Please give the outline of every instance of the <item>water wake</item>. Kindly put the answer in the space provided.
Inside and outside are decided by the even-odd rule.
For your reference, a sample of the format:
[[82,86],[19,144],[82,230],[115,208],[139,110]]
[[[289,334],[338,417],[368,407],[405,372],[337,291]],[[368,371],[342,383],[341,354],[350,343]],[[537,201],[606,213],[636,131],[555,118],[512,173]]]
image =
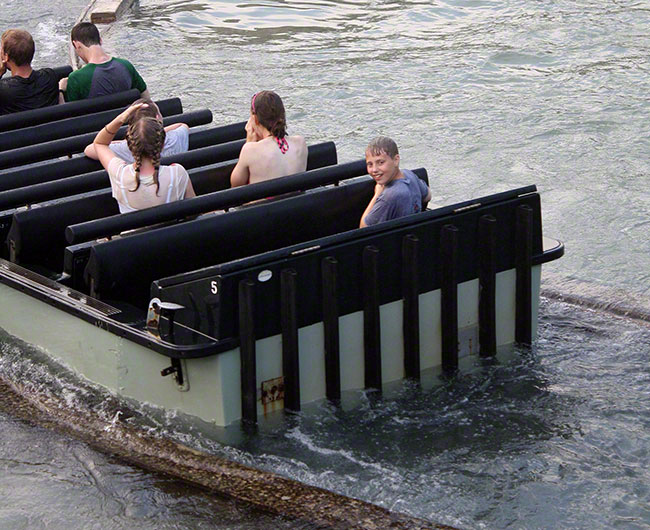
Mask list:
[[[84,408],[64,397],[58,399],[55,392],[40,392],[37,385],[6,379],[4,369],[0,375],[0,408],[16,417],[70,434],[103,452],[116,455],[127,462],[148,470],[177,477],[225,496],[246,502],[259,509],[313,525],[317,528],[366,528],[370,529],[391,528],[401,529],[430,528],[451,528],[393,512],[375,505],[331,492],[196,450],[167,438],[162,438],[130,424],[122,418],[121,410],[110,416]],[[102,480],[92,465],[83,465],[99,489],[109,498],[111,492],[105,492],[101,486]],[[75,455],[81,461],[84,455]]]

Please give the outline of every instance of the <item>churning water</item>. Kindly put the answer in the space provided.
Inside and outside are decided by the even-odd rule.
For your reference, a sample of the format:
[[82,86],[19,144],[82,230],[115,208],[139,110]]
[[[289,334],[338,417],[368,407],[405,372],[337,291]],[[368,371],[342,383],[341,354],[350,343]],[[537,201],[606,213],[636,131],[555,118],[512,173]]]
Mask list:
[[[361,158],[367,141],[381,132],[397,139],[404,167],[427,167],[436,206],[532,183],[542,191],[544,231],[565,241],[567,256],[547,267],[546,284],[560,291],[577,283],[624,290],[648,305],[650,294],[650,132],[650,7],[643,1],[543,0],[537,2],[364,0],[234,1],[143,0],[104,36],[106,47],[135,63],[156,99],[181,95],[186,109],[211,108],[217,125],[246,119],[251,94],[261,89],[275,89],[285,100],[290,133],[302,133],[310,143],[335,140],[341,162]],[[224,448],[215,443],[207,426],[188,425],[180,418],[140,411],[129,421],[146,423],[149,429],[230,458],[419,517],[467,528],[650,528],[650,325],[546,298],[542,301],[539,339],[532,351],[518,351],[421,391],[405,384],[384,401],[363,393],[356,408],[342,412],[322,404]],[[256,513],[163,478],[126,466],[63,436],[19,421],[9,411],[2,413],[0,528],[53,528],[274,528],[293,524]],[[3,25],[26,27],[37,40],[37,65],[66,63],[67,33],[86,1],[64,0],[56,5],[0,0]],[[44,370],[37,354],[5,338],[0,351],[2,373],[34,381],[34,386],[63,388],[71,403],[85,406],[92,400],[80,384]]]

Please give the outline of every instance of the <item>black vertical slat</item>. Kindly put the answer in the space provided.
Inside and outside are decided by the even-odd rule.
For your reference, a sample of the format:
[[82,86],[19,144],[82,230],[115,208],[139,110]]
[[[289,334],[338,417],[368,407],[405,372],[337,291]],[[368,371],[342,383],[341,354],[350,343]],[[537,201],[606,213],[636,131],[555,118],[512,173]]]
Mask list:
[[340,371],[339,315],[338,310],[337,277],[337,260],[329,255],[322,260],[323,317],[324,331],[325,369],[326,387],[326,395],[329,400],[336,401],[340,400],[341,394]]
[[532,271],[533,211],[529,205],[522,205],[517,208],[516,217],[516,305],[515,340],[523,344],[530,344],[532,340]]
[[458,369],[458,318],[457,285],[458,239],[458,228],[448,223],[442,227],[440,242],[441,306],[441,325],[442,339],[441,343],[442,357],[442,368],[446,371],[452,371]]
[[256,355],[254,325],[254,283],[250,280],[242,280],[239,284],[239,322],[241,389],[242,421],[252,423],[257,423],[256,374]]
[[284,385],[284,404],[286,410],[300,411],[300,385],[299,362],[298,331],[296,303],[296,288],[297,272],[293,269],[286,269],[281,271],[281,316],[282,338],[282,354]]
[[403,326],[404,360],[405,377],[420,380],[420,352],[419,329],[419,297],[418,264],[417,258],[419,238],[409,233],[402,239],[402,278],[403,300]]
[[370,245],[364,248],[363,255],[363,280],[364,302],[364,365],[365,387],[381,390],[382,377],[381,370],[380,316],[379,303],[378,260],[379,249]]
[[492,215],[484,215],[479,219],[478,238],[479,262],[479,333],[480,355],[486,357],[495,355],[497,350],[496,333],[496,237],[497,221]]

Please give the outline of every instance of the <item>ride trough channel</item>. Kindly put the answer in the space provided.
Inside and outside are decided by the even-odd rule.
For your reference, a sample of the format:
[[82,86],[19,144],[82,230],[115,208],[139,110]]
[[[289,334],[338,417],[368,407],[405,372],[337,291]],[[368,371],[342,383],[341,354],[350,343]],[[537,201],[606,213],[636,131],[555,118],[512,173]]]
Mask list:
[[[563,243],[543,236],[540,195],[533,185],[433,209],[361,229],[358,222],[376,186],[362,159],[339,164],[334,142],[310,145],[307,172],[231,189],[229,177],[245,139],[244,122],[212,128],[209,109],[184,113],[178,97],[158,102],[166,124],[184,122],[191,126],[189,152],[162,159],[163,164],[177,162],[187,168],[198,197],[121,215],[101,164],[79,155],[100,129],[140,95],[135,91],[0,117],[0,232],[4,242],[0,264],[0,327],[10,334],[36,346],[72,372],[118,395],[189,415],[219,426],[252,422],[283,409],[299,411],[304,404],[326,399],[338,402],[350,391],[375,389],[405,378],[419,380],[424,371],[454,372],[465,355],[492,356],[516,343],[530,344],[536,334],[542,264],[563,256]],[[427,170],[415,168],[416,175],[428,184]]]

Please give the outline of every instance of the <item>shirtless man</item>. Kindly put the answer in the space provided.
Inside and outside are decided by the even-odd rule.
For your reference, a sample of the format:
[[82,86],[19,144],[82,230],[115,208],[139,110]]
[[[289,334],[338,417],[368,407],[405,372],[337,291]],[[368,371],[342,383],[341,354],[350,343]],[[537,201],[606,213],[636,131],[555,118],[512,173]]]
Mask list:
[[305,171],[307,164],[307,156],[308,152],[305,140],[302,136],[287,136],[285,111],[281,98],[275,93],[271,91],[262,91],[255,94],[251,101],[250,117],[246,125],[247,139],[241,151],[239,159],[231,175],[231,187],[240,186],[272,179]]
[[420,212],[422,208],[431,198],[431,192],[424,182],[411,171],[406,169],[402,170],[399,167],[400,158],[396,143],[390,138],[380,136],[371,141],[366,150],[366,161],[368,172],[376,182],[374,194],[363,214],[360,221],[361,228],[415,213]]

